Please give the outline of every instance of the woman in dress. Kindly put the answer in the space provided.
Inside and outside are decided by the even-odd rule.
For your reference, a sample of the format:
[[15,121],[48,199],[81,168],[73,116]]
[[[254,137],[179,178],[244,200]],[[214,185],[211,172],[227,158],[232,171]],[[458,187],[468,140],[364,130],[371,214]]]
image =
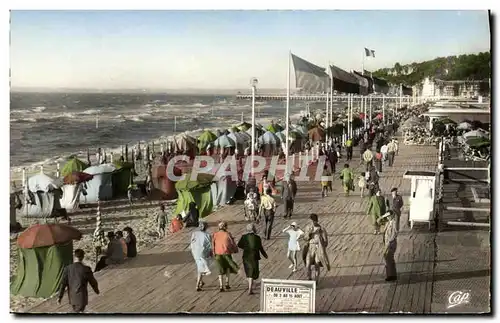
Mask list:
[[268,258],[267,254],[263,248],[261,238],[256,234],[256,230],[255,225],[251,223],[247,225],[247,233],[242,236],[238,243],[238,247],[243,250],[243,257],[242,255],[244,269],[248,282],[248,294],[252,294],[253,282],[254,280],[258,279],[260,271],[259,272],[259,267],[260,253],[264,258]]
[[212,256],[212,239],[210,234],[206,230],[208,226],[206,222],[201,221],[199,224],[199,230],[193,232],[191,238],[191,250],[192,254],[197,266],[197,279],[196,290],[201,291],[204,284],[202,277],[205,275],[211,275],[210,266],[210,259]]
[[326,233],[318,222],[318,216],[314,213],[309,216],[311,221],[304,230],[304,240],[306,240],[303,250],[303,260],[306,266],[307,276],[309,280],[312,280],[311,266],[314,266],[315,270],[315,275],[314,279],[318,282],[320,271],[320,267],[326,267],[329,272],[330,268],[330,265],[326,250],[328,243],[328,238]]
[[[227,230],[227,223],[223,221],[218,224],[219,231],[213,234],[212,242],[213,246],[212,249],[215,255],[215,259],[219,272],[219,277],[220,291],[224,292],[225,288],[226,290],[230,289],[229,280],[230,274],[237,274],[239,268],[237,264],[233,260],[231,255],[238,252],[238,248],[231,234]],[[223,283],[223,279],[224,275],[226,278],[226,283],[224,287]]]

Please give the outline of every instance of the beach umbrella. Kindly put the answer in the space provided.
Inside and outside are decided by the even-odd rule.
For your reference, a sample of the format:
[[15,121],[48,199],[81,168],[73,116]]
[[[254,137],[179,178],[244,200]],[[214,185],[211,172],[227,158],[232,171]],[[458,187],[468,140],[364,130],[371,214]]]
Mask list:
[[464,134],[463,135],[464,138],[467,139],[475,137],[482,137],[486,138],[488,137],[488,133],[487,133],[483,130],[484,131],[478,130],[472,130],[474,131],[470,131]]
[[279,124],[272,123],[266,128],[267,130],[268,131],[269,131],[273,133],[275,133],[279,132],[283,130],[283,126],[282,128]]
[[473,137],[471,138],[466,140],[466,144],[471,147],[477,147],[477,148],[486,146],[490,146],[490,141],[488,138],[480,137]]
[[42,173],[35,175],[28,178],[27,185],[28,186],[30,191],[34,192],[38,191],[42,191],[46,192],[60,188],[62,185],[62,181],[59,180],[43,173]]
[[309,138],[313,141],[321,141],[325,139],[325,132],[322,128],[318,127],[317,127],[310,129],[308,132]]
[[269,131],[267,131],[261,136],[257,139],[257,143],[263,145],[269,144],[274,145],[280,145],[280,139],[273,133]]
[[306,137],[308,133],[308,130],[306,126],[302,125],[295,126],[293,130],[298,133],[299,133],[304,137]]
[[230,147],[234,147],[236,146],[236,142],[227,135],[223,135],[219,137],[214,141],[214,146],[216,147],[225,148]]
[[198,146],[199,150],[207,149],[206,148],[207,146],[218,138],[217,137],[213,132],[206,130],[199,136],[197,140],[198,142]]
[[73,240],[80,240],[83,234],[77,229],[71,226],[63,224],[35,224],[20,234],[17,240],[17,244],[22,248],[34,248],[50,246],[58,244],[63,244]]
[[102,164],[100,165],[92,166],[85,169],[84,172],[85,173],[93,175],[107,173],[111,173],[116,170],[116,166],[112,164]]
[[78,184],[84,182],[86,182],[93,179],[93,175],[83,172],[73,172],[73,173],[66,175],[63,179],[63,183],[66,184]]
[[472,125],[470,123],[466,122],[461,122],[463,123],[458,124],[457,129],[460,130],[467,130],[472,128]]
[[[290,141],[294,141],[295,140],[304,138],[305,136],[303,135],[299,132],[294,129],[292,129],[291,131],[290,129],[289,139]],[[286,138],[286,130],[284,130],[279,133],[280,134],[284,136],[282,137]],[[283,140],[284,141],[286,139],[283,139]]]
[[75,157],[71,157],[62,168],[61,170],[61,174],[63,177],[72,173],[76,171],[80,172],[82,171],[89,166],[89,165]]
[[247,135],[249,134],[238,132],[233,132],[226,136],[232,139],[236,144],[238,144],[242,145],[251,140],[251,136]]
[[[264,134],[266,132],[260,128],[256,127],[255,130],[255,137],[257,138]],[[252,128],[250,128],[245,132],[250,135],[251,138],[252,134]]]
[[286,142],[286,138],[285,134],[284,134],[280,131],[281,132],[276,132],[275,135],[279,138],[280,142]]
[[193,138],[185,134],[180,134],[182,135],[178,135],[173,138],[174,142],[174,151],[176,152],[181,151],[189,151],[195,148],[196,148],[196,139]]
[[446,125],[447,124],[456,124],[456,122],[447,117],[443,117],[445,118],[441,118],[437,121],[441,122]]
[[244,132],[251,128],[253,126],[250,123],[244,122],[240,124],[237,127],[239,130]]

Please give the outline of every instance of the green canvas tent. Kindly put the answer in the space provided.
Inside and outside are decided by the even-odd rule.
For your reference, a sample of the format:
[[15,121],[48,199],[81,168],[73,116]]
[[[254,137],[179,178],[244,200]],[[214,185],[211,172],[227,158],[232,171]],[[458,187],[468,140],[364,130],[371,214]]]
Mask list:
[[134,164],[130,162],[122,162],[118,161],[113,163],[116,169],[112,174],[112,179],[113,197],[117,197],[126,196],[128,187],[133,181],[133,176],[136,176],[134,169]]
[[84,169],[88,168],[88,165],[84,162],[75,157],[71,157],[66,163],[63,167],[61,171],[62,178],[74,172],[83,172]]
[[198,174],[197,178],[194,182],[190,178],[192,173],[186,173],[184,179],[176,183],[175,187],[178,194],[177,206],[174,214],[179,214],[184,211],[188,211],[189,202],[195,202],[199,211],[200,218],[203,218],[209,215],[212,211],[214,207],[213,196],[211,190],[214,175],[208,174]]
[[14,295],[21,295],[27,297],[35,297],[48,298],[58,291],[61,281],[64,268],[73,262],[73,243],[71,241],[64,244],[33,248],[18,248],[19,256],[17,272],[14,279],[11,284],[11,293]]

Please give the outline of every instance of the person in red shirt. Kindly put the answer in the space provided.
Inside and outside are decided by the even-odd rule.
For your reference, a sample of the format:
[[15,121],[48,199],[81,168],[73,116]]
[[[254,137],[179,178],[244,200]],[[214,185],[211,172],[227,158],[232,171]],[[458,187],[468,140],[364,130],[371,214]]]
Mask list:
[[179,214],[178,213],[177,217],[172,220],[170,225],[169,229],[171,233],[175,233],[179,231],[183,228],[182,216]]

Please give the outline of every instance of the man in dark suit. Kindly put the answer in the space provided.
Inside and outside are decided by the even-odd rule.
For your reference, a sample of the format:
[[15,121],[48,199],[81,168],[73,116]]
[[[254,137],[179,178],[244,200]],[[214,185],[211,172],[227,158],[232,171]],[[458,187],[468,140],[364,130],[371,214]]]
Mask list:
[[297,191],[297,187],[295,181],[291,178],[290,174],[285,176],[285,180],[283,183],[282,195],[282,199],[284,203],[284,207],[285,211],[284,214],[284,218],[291,218],[291,217],[293,210],[294,205],[294,201]]
[[388,209],[393,211],[394,213],[395,220],[396,226],[396,228],[399,232],[400,226],[400,219],[402,211],[404,204],[402,196],[398,194],[398,192],[397,188],[392,188],[391,191],[391,198],[387,199],[387,203]]
[[88,293],[87,284],[90,284],[95,293],[99,294],[98,284],[93,275],[91,268],[82,263],[85,254],[82,249],[76,249],[74,252],[74,263],[67,266],[64,270],[58,299],[58,303],[60,304],[65,292],[66,288],[68,289],[68,296],[69,302],[72,306],[74,312],[79,313],[84,311],[88,303]]

